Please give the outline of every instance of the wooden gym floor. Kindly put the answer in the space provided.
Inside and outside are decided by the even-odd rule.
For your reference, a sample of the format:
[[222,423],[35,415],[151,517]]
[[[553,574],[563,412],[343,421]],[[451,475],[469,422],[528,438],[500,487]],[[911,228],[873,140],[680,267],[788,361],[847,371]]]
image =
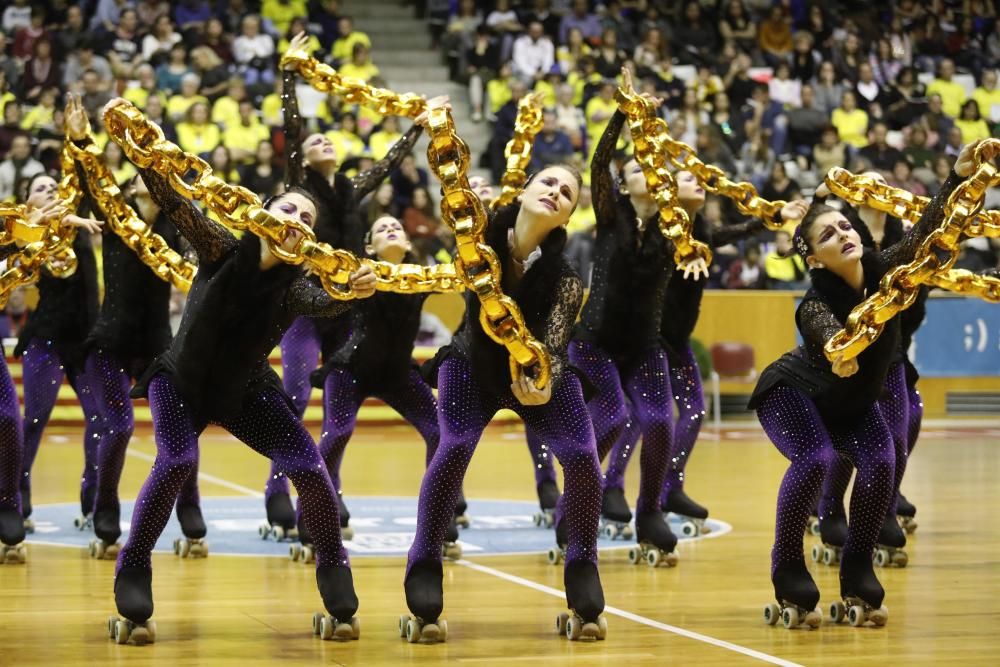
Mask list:
[[[31,545],[27,566],[0,566],[0,665],[90,665],[95,664],[248,665],[274,661],[354,665],[459,664],[633,665],[698,664],[702,667],[768,661],[777,664],[831,665],[863,660],[870,664],[994,664],[1000,647],[1000,537],[995,490],[1000,469],[1000,422],[933,422],[926,427],[908,471],[903,491],[918,507],[919,528],[909,543],[910,566],[877,571],[887,590],[890,623],[882,629],[826,625],[815,631],[789,631],[762,623],[762,606],[773,598],[768,573],[776,491],[786,463],[752,423],[719,436],[707,427],[689,466],[688,491],[734,529],[722,537],[682,545],[676,569],[630,566],[622,550],[603,552],[600,566],[608,605],[609,638],[594,644],[570,643],[552,632],[554,617],[563,610],[561,568],[549,567],[543,554],[479,557],[445,565],[445,615],[450,625],[450,640],[444,645],[409,645],[397,636],[396,620],[403,611],[403,558],[354,558],[354,576],[361,603],[362,640],[345,644],[322,641],[311,636],[310,614],[322,608],[312,570],[284,559],[211,555],[207,560],[185,561],[170,555],[154,555],[157,644],[142,647],[118,646],[105,637],[105,619],[113,610],[113,562],[90,560],[81,549]],[[401,427],[362,427],[348,449],[343,474],[352,495],[417,495],[424,454],[413,430]],[[536,500],[526,447],[516,428],[489,429],[470,468],[465,488],[470,497]],[[77,501],[80,463],[79,430],[50,428],[35,467],[35,504]],[[267,462],[220,431],[208,431],[202,442],[202,473],[251,489],[261,489]],[[147,472],[154,447],[149,432],[137,434],[125,468],[122,497],[134,498]],[[836,569],[811,565],[825,608],[838,592]],[[202,478],[203,496],[233,496],[233,488]],[[629,470],[627,494],[634,502],[639,461]]]

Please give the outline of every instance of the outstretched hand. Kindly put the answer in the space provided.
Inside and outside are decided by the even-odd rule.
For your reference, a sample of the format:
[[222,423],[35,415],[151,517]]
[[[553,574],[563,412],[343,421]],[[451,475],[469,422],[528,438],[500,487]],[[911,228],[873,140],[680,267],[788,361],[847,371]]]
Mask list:
[[90,129],[89,119],[86,111],[82,104],[81,97],[75,93],[69,96],[65,109],[65,125],[67,134],[72,141],[79,141],[85,139]]
[[804,216],[808,209],[808,205],[805,201],[799,200],[789,202],[780,210],[782,221],[786,222],[795,221],[800,221]]
[[427,100],[426,106],[426,110],[417,116],[414,123],[428,130],[430,112],[434,109],[440,108],[444,108],[451,112],[452,108],[449,95],[441,95]]
[[698,257],[695,259],[683,262],[678,265],[678,269],[683,270],[683,276],[685,280],[698,280],[703,277],[707,279],[709,276],[709,271],[708,264],[704,258]]
[[[299,51],[306,51],[309,41],[309,35],[303,31],[294,36],[290,42],[286,52]],[[296,69],[294,65],[286,62],[283,69],[288,70]]]
[[965,145],[959,155],[954,166],[954,170],[957,175],[963,178],[970,176],[976,170],[976,164],[975,155],[980,145],[985,143],[982,152],[982,157],[984,161],[991,161],[997,157],[1000,152],[1000,146],[994,140],[979,140]]
[[129,101],[121,97],[117,97],[112,99],[106,103],[102,110],[102,117],[105,116],[112,110],[118,106],[129,104],[131,104]]

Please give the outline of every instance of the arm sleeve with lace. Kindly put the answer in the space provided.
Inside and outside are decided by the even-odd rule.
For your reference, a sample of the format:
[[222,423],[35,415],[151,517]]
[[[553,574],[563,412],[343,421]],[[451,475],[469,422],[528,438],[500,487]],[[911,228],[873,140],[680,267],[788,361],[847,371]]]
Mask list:
[[290,286],[286,299],[286,308],[293,314],[299,316],[326,317],[336,317],[347,311],[352,305],[351,301],[341,301],[333,299],[324,289],[313,282],[303,273]]
[[301,143],[302,122],[295,91],[296,77],[294,71],[284,70],[282,76],[283,83],[281,96],[284,122],[285,162],[286,166],[285,175],[285,189],[295,186],[300,186],[304,180],[304,170]]
[[616,110],[609,122],[596,147],[591,164],[591,185],[593,205],[597,227],[609,224],[615,219],[615,210],[614,191],[610,169],[611,160],[620,134],[625,121],[625,114],[620,110]]
[[761,231],[765,228],[763,221],[755,218],[743,223],[722,225],[712,231],[711,242],[711,246],[715,248],[746,239]]
[[899,242],[881,251],[880,256],[887,264],[891,268],[905,264],[913,260],[921,244],[930,233],[940,226],[944,218],[945,210],[945,205],[950,195],[964,179],[960,177],[952,171],[948,178],[942,185],[939,191],[928,204],[919,220],[903,237]]
[[803,339],[821,347],[843,328],[843,324],[839,321],[826,303],[816,297],[804,301],[800,306],[797,319]]
[[575,274],[562,277],[557,288],[556,303],[550,314],[546,325],[543,342],[549,350],[551,361],[551,382],[553,386],[559,381],[565,368],[567,351],[576,320],[579,314],[583,299],[583,292],[582,281]]
[[388,176],[390,172],[398,166],[405,156],[411,152],[422,131],[422,127],[414,124],[392,147],[384,158],[375,163],[372,168],[363,172],[352,178],[352,184],[356,201],[360,201],[369,193],[376,189],[381,182]]
[[148,189],[152,199],[194,249],[198,257],[199,264],[210,264],[238,245],[237,239],[230,231],[220,224],[207,218],[191,201],[181,196],[167,183],[166,179],[150,169],[140,169],[140,174]]

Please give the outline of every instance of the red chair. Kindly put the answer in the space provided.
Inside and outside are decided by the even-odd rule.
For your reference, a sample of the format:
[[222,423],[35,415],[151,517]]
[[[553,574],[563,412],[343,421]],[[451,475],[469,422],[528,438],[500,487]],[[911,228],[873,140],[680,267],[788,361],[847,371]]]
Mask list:
[[719,342],[711,345],[709,349],[713,367],[711,374],[713,389],[713,408],[714,420],[716,428],[721,428],[721,397],[720,384],[721,380],[751,382],[756,379],[755,358],[753,347],[745,343],[737,342]]

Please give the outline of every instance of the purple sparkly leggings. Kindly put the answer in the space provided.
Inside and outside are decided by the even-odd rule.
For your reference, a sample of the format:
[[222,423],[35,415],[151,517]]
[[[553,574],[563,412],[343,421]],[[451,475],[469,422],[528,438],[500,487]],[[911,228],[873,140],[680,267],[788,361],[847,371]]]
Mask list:
[[[316,565],[349,565],[349,559],[341,539],[335,490],[312,438],[290,408],[281,392],[272,388],[265,388],[245,398],[242,411],[237,417],[218,424],[256,451],[278,463],[291,479],[299,493],[303,519],[316,547]],[[198,455],[198,439],[207,424],[194,416],[168,376],[160,373],[149,382],[149,399],[154,425],[157,453],[152,469],[137,498],[128,540],[118,557],[116,572],[123,567],[151,568],[151,551],[165,527],[175,500],[183,484],[195,472]]]
[[912,454],[918,439],[921,427],[924,409],[922,398],[915,384],[909,385],[907,386],[908,394],[908,398],[909,414],[907,432],[908,454]]
[[844,549],[845,553],[871,554],[891,499],[893,482],[895,451],[891,434],[877,402],[849,429],[832,433],[826,428],[813,401],[797,389],[780,384],[769,391],[756,411],[761,425],[778,450],[791,461],[778,493],[774,548],[772,552],[772,574],[779,563],[803,562],[803,532],[824,477],[837,454],[847,457],[858,470],[858,479],[851,498],[851,520]]
[[[607,353],[594,343],[573,340],[569,348],[570,359],[596,389],[596,394],[588,404],[597,442],[598,455],[602,461],[621,436],[629,420],[629,410],[626,404],[626,396],[632,403],[643,437],[643,445],[640,461],[640,488],[636,506],[637,513],[660,511],[659,503],[672,447],[673,432],[670,376],[666,353],[658,346],[638,355],[626,372],[622,371]],[[604,486],[609,487],[614,480],[621,484],[621,477],[617,480],[605,479]]]
[[97,404],[89,379],[83,370],[64,364],[51,341],[34,338],[29,344],[23,355],[23,373],[24,405],[22,478],[20,483],[22,492],[31,492],[31,470],[37,455],[42,435],[56,402],[59,389],[65,376],[76,394],[85,417],[84,446],[84,468],[81,484],[81,499],[95,491],[97,480],[97,455],[100,436],[100,418]]
[[[319,443],[319,450],[328,470],[335,489],[340,492],[342,488],[339,472],[347,444],[355,429],[357,414],[367,395],[360,390],[353,372],[345,368],[334,368],[327,376],[324,387],[325,416],[323,433]],[[416,428],[426,443],[425,465],[429,464],[438,446],[439,434],[436,402],[430,388],[424,381],[416,369],[411,369],[407,383],[398,389],[374,394],[395,410]]]
[[[888,512],[895,517],[899,489],[905,472],[909,451],[910,412],[909,403],[909,389],[906,382],[904,365],[900,363],[891,365],[887,376],[885,394],[879,401],[882,414],[890,430],[895,450],[894,491]],[[841,455],[834,462],[825,478],[818,508],[820,517],[836,516],[841,517],[845,516],[844,499],[854,468],[851,462]]]
[[[0,359],[0,509],[14,509],[21,512],[21,503],[19,486],[23,444],[21,418],[18,396],[5,359]],[[0,357],[4,349],[0,344]]]
[[526,427],[549,445],[564,469],[565,489],[556,510],[556,521],[565,521],[568,544],[566,562],[584,561],[597,562],[597,533],[601,504],[600,471],[592,429],[579,381],[574,375],[567,372],[553,389],[550,402],[539,406],[522,406],[512,395],[494,396],[483,391],[473,376],[470,364],[463,357],[451,356],[441,364],[438,377],[440,445],[428,467],[421,485],[415,540],[409,551],[407,570],[416,562],[442,560],[441,545],[451,521],[465,472],[483,432],[495,413],[502,408],[513,409],[523,420]]
[[531,430],[526,430],[526,439],[534,470],[536,487],[546,481],[556,482],[557,478],[554,466],[552,453],[549,447]]

